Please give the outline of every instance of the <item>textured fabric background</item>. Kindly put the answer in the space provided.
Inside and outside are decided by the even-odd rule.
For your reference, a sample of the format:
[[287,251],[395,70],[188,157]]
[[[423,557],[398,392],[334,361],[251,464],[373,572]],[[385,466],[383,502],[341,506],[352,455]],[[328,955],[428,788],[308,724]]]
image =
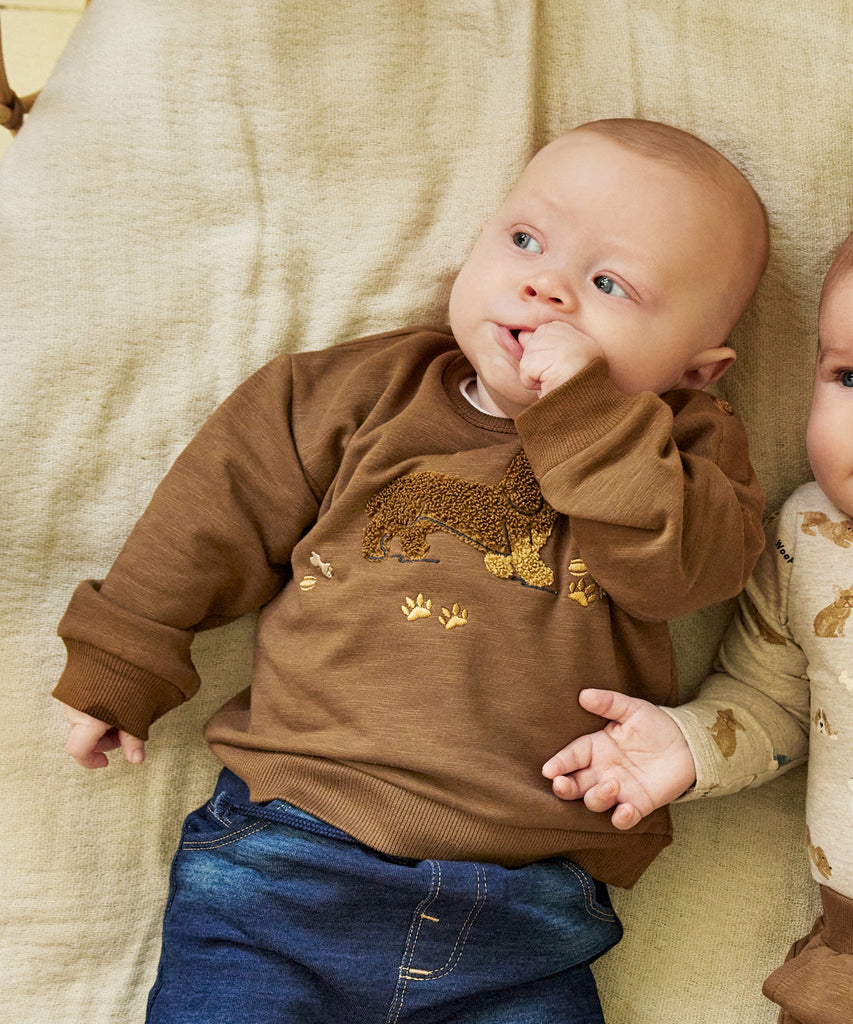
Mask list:
[[[647,0],[384,0],[242,0],[238,5],[184,0],[94,0],[0,171],[0,221],[5,301],[0,323],[3,552],[0,642],[4,711],[0,853],[3,874],[1,1019],[23,1024],[129,1024],[140,1021],[156,962],[168,867],[183,815],[206,796],[217,769],[199,737],[202,720],[247,678],[250,622],[200,637],[196,652],[207,685],[194,701],[154,728],[147,765],[86,773],[64,755],[64,718],[49,693],[64,661],[54,628],[78,578],[103,575],[163,472],[213,407],[246,375],[281,350],[311,348],[413,322],[441,324],[451,282],[480,225],[536,148],[572,125],[599,116],[636,115],[664,120],[699,133],[745,170],[766,202],[773,230],[773,259],[755,304],[734,336],[741,357],[720,388],[744,416],[771,508],[808,475],[803,438],[809,400],[819,282],[837,242],[852,228],[851,121],[853,19],[847,0]],[[596,967],[609,1024],[770,1024],[776,1016],[759,985],[818,910],[805,856],[801,769],[762,791],[676,808],[677,838],[631,893],[616,893],[628,937]],[[674,625],[687,695],[707,670],[729,611],[720,607]]]

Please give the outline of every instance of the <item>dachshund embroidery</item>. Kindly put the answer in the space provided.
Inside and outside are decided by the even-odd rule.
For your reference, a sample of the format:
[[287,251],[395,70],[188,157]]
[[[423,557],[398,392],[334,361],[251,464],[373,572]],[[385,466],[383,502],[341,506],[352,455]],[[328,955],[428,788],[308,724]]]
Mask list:
[[425,559],[430,549],[428,534],[442,532],[453,536],[483,552],[486,568],[498,578],[516,578],[533,587],[548,588],[554,583],[554,571],[542,561],[539,553],[551,533],[558,514],[544,499],[523,449],[512,459],[502,480],[496,485],[474,482],[434,472],[419,472],[400,477],[383,487],[368,503],[365,510],[371,521],[363,533],[363,554],[367,560],[382,560],[389,556],[388,542],[397,537],[403,558],[412,560]]

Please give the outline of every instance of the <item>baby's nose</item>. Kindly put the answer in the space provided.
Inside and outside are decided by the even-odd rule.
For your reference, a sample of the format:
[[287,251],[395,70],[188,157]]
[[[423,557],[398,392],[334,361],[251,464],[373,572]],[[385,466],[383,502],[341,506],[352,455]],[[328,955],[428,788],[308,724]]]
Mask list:
[[573,308],[576,303],[574,293],[566,281],[558,274],[551,272],[543,272],[529,279],[522,285],[521,292],[522,298],[529,300],[538,300],[562,309]]

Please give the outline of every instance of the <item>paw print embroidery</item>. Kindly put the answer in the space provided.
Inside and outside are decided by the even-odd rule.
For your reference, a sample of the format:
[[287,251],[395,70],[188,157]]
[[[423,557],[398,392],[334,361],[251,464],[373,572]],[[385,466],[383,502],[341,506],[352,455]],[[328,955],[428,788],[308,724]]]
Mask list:
[[[405,603],[400,607],[408,622],[413,622],[432,617],[432,600],[419,593],[416,599],[405,597]],[[458,603],[454,603],[450,608],[442,606],[441,610],[442,614],[438,616],[438,621],[448,630],[468,624],[468,609],[462,609]]]
[[588,582],[587,578],[588,568],[581,558],[573,558],[569,567],[570,574],[575,577],[568,585],[568,590],[570,599],[577,602],[581,607],[587,607],[603,595],[601,588],[594,580]]
[[454,603],[451,609],[442,608],[442,614],[439,618],[439,622],[448,630],[452,629],[458,626],[465,626],[468,622],[468,613],[467,609],[460,609],[459,603]]
[[588,607],[598,596],[597,589],[597,585],[593,583],[586,586],[583,585],[584,581],[582,580],[577,582],[571,581],[568,588],[570,599],[575,601],[583,607]]
[[416,601],[406,596],[405,604],[401,606],[401,610],[406,617],[408,621],[414,621],[425,618],[431,617],[431,611],[432,603],[430,599],[425,599],[423,594],[418,594]]

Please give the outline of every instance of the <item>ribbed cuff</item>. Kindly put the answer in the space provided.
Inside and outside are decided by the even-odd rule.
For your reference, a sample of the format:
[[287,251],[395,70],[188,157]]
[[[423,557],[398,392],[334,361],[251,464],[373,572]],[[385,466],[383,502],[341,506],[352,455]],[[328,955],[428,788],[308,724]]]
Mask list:
[[69,658],[66,667],[52,695],[64,703],[143,740],[148,739],[148,728],[153,721],[184,701],[184,697],[180,690],[167,681],[83,641],[64,639]]
[[582,451],[620,423],[631,400],[620,392],[610,380],[606,361],[599,357],[568,381],[528,407],[516,418],[516,426],[529,457],[531,448],[538,452],[537,465],[533,467],[540,475],[569,458]]

